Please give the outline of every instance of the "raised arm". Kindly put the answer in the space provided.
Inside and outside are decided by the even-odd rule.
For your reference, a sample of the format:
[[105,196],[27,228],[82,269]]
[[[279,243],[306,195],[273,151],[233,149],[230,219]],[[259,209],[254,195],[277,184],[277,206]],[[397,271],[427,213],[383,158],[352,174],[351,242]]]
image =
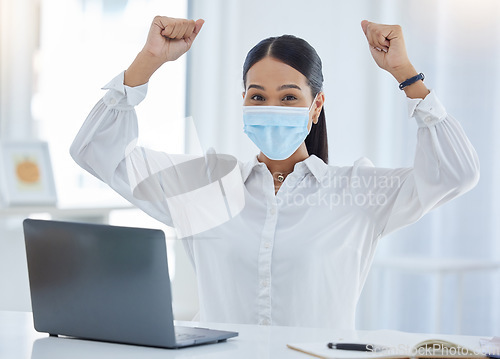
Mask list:
[[[375,236],[384,235],[416,221],[430,210],[466,192],[475,186],[479,178],[479,160],[473,147],[459,123],[448,113],[433,92],[429,91],[422,81],[418,80],[404,89],[408,98],[409,116],[415,119],[418,125],[417,144],[413,168],[382,169],[363,164],[354,166],[353,176],[365,177],[365,183],[371,183],[366,188],[358,190],[372,195],[379,199],[381,205],[374,205],[369,208],[375,211]],[[370,46],[370,52],[379,67],[391,73],[400,84],[418,74],[407,57],[401,26],[396,25],[384,25],[372,23],[364,20],[361,25]]]
[[[152,74],[163,64],[168,61],[173,61],[189,50],[203,24],[203,20],[195,21],[157,16],[153,20],[146,44],[126,71],[120,74],[103,88],[109,91],[92,109],[73,142],[70,149],[71,156],[80,166],[107,184],[125,198],[155,218],[169,225],[172,221],[165,198],[162,183],[155,181],[144,182],[169,166],[183,161],[182,155],[169,155],[136,146],[138,135],[137,117],[134,107],[144,99],[147,91],[147,83]],[[146,185],[139,186],[142,182]]]

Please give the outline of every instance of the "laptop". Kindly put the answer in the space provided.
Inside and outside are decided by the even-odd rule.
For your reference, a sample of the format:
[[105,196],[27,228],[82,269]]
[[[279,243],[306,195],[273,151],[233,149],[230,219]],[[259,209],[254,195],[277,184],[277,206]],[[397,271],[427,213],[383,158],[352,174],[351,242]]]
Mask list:
[[82,223],[27,219],[23,221],[34,325],[36,330],[55,336],[60,335],[95,340],[167,348],[176,348],[225,341],[229,338],[237,336],[237,332],[222,331],[203,328],[174,326],[171,291],[166,252],[165,236],[161,230]]

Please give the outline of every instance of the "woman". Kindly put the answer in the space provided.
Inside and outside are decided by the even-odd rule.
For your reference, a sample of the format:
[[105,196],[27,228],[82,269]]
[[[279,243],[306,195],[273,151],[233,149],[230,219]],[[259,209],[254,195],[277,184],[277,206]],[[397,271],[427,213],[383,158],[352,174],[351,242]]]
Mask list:
[[[250,51],[244,65],[243,118],[246,132],[262,151],[248,163],[238,163],[244,195],[244,207],[236,216],[220,225],[183,239],[197,274],[200,304],[200,319],[204,321],[342,328],[354,329],[356,305],[371,264],[378,241],[382,236],[417,220],[430,210],[472,188],[478,180],[478,160],[475,152],[456,120],[449,116],[433,93],[428,90],[407,58],[401,27],[371,23],[365,20],[361,24],[376,63],[395,77],[407,95],[411,115],[418,123],[418,144],[413,168],[387,169],[375,168],[366,160],[357,161],[352,167],[327,166],[328,159],[321,62],[313,48],[303,40],[290,36],[265,39]],[[149,77],[165,62],[172,61],[188,51],[203,25],[203,21],[155,17],[146,44],[128,69],[108,84],[109,91],[95,107],[83,125],[71,148],[72,157],[85,169],[108,184],[128,200],[164,223],[172,225],[171,211],[176,209],[162,201],[140,199],[131,189],[130,173],[145,167],[144,149],[136,147],[137,123],[134,107],[144,98]],[[153,189],[151,184],[150,192],[167,191],[166,185]]]

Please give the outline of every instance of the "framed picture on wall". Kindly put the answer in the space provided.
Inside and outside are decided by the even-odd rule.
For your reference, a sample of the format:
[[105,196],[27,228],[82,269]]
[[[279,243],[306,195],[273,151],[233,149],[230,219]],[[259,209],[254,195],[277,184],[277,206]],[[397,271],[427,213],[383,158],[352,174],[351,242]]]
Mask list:
[[0,192],[4,206],[55,205],[57,201],[57,197],[48,146],[47,142],[5,142],[0,144]]

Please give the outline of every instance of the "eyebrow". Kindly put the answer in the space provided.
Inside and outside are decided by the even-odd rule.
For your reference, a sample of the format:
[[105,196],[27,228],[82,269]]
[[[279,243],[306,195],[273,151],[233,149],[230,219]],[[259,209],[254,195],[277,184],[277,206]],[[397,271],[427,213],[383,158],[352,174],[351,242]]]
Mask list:
[[293,84],[287,84],[280,86],[278,89],[278,91],[286,89],[290,89],[292,88],[300,90],[302,89],[297,85]]
[[[301,91],[301,89],[298,85],[292,84],[286,84],[277,88],[277,91],[280,91],[286,89],[290,89],[292,88],[297,89]],[[252,88],[253,88],[265,91],[264,90],[266,89],[263,86],[255,84],[252,84],[248,86],[248,90]]]
[[254,84],[252,84],[248,86],[248,90],[252,88],[254,88],[260,90],[264,90],[266,89],[262,86]]

